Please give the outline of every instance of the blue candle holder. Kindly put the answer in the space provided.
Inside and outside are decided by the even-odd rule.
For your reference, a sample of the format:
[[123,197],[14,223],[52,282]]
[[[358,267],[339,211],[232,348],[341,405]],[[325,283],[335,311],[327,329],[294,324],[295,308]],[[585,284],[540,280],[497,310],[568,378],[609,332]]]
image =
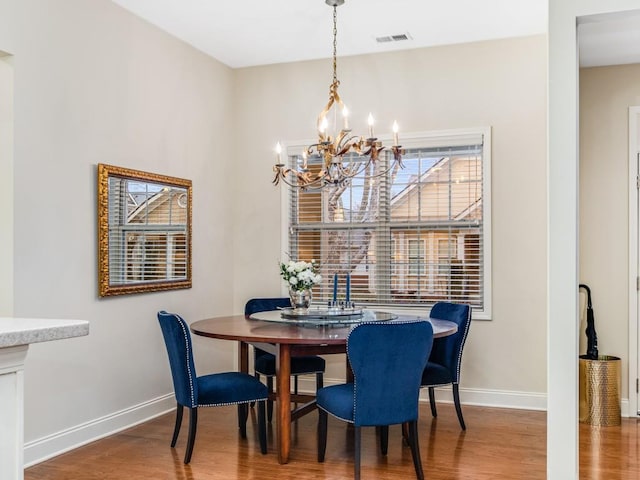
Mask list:
[[348,273],[346,277],[346,304],[349,305],[350,301],[350,274]]

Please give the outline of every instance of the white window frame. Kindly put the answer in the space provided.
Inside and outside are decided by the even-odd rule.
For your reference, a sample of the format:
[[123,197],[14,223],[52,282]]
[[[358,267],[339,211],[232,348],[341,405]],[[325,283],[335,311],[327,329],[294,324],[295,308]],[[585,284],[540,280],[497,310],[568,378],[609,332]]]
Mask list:
[[[401,143],[404,148],[419,148],[435,143],[441,143],[449,138],[453,139],[470,135],[483,135],[483,159],[482,163],[483,187],[482,207],[483,211],[483,238],[482,253],[484,265],[483,272],[483,309],[474,308],[472,312],[473,319],[484,320],[492,320],[492,236],[491,206],[492,202],[491,177],[492,149],[491,126],[453,129],[402,134]],[[288,232],[289,224],[290,197],[289,188],[282,186],[281,191],[281,261],[288,261],[289,243],[289,236]],[[283,151],[289,156],[299,155],[302,149],[316,141],[312,139],[289,141],[283,142]],[[384,311],[389,311],[401,314],[406,313],[416,314],[416,309],[390,305],[386,307],[375,308]],[[380,135],[383,145],[392,145],[393,139],[390,134]],[[287,293],[283,288],[282,294],[286,297]]]

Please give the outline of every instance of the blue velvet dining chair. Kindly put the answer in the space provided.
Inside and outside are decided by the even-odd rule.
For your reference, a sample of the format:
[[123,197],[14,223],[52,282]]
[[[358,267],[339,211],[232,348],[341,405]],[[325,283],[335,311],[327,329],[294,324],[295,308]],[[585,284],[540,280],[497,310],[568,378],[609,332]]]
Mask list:
[[241,372],[228,372],[197,376],[193,358],[191,337],[188,324],[179,315],[161,311],[157,314],[167,350],[177,404],[176,418],[171,447],[175,447],[182,421],[184,406],[190,410],[189,431],[184,463],[188,464],[191,460],[196,434],[198,408],[231,405],[238,405],[238,424],[242,438],[246,438],[246,425],[248,414],[248,403],[258,401],[258,422],[260,447],[263,454],[267,454],[265,403],[268,396],[268,388],[254,377]]
[[423,387],[428,387],[430,406],[433,417],[437,417],[437,413],[434,388],[452,384],[454,404],[462,430],[466,430],[460,402],[459,389],[460,373],[463,349],[468,333],[471,321],[471,309],[469,305],[444,302],[439,302],[433,305],[430,315],[431,318],[451,321],[457,324],[458,330],[455,334],[434,340],[429,360],[423,373],[421,383]]
[[[291,358],[291,373],[294,378],[294,393],[298,395],[298,376],[303,375],[315,374],[316,378],[316,389],[322,388],[323,384],[323,376],[325,369],[325,361],[322,357],[313,355],[307,356],[296,356]],[[258,348],[254,348],[254,371],[257,379],[259,379],[261,375],[266,377],[268,390],[273,393],[273,379],[276,373],[276,359],[274,355]],[[275,298],[254,298],[249,300],[245,305],[245,316],[260,312],[275,310],[281,308],[291,308],[290,298],[283,298],[277,297]],[[270,423],[272,419],[273,403],[270,399],[267,404],[267,418]]]
[[317,404],[319,412],[318,433],[318,461],[323,463],[326,451],[328,414],[354,425],[355,447],[354,471],[356,480],[360,479],[361,427],[368,426],[380,427],[380,438],[382,454],[387,454],[389,425],[408,423],[408,440],[411,450],[416,475],[419,480],[424,478],[420,455],[417,428],[420,380],[431,349],[433,338],[433,329],[430,323],[425,321],[405,321],[401,322],[389,322],[363,323],[356,326],[347,338],[347,353],[354,375],[354,382],[322,388],[317,393]]

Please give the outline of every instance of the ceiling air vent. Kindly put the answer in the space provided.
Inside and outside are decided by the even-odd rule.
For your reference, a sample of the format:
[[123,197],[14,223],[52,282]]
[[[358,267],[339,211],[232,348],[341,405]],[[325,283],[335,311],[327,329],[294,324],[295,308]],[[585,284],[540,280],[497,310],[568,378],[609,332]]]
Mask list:
[[376,37],[376,42],[379,43],[384,43],[402,41],[413,39],[409,33],[403,33],[401,34],[388,35],[380,36]]

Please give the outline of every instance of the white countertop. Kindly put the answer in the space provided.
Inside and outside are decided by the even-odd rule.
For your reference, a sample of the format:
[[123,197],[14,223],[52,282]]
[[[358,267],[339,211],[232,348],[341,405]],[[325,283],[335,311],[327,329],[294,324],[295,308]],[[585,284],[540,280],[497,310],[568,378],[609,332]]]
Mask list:
[[85,320],[75,320],[28,318],[0,317],[0,348],[11,347],[49,341],[88,335],[89,331],[89,322]]

